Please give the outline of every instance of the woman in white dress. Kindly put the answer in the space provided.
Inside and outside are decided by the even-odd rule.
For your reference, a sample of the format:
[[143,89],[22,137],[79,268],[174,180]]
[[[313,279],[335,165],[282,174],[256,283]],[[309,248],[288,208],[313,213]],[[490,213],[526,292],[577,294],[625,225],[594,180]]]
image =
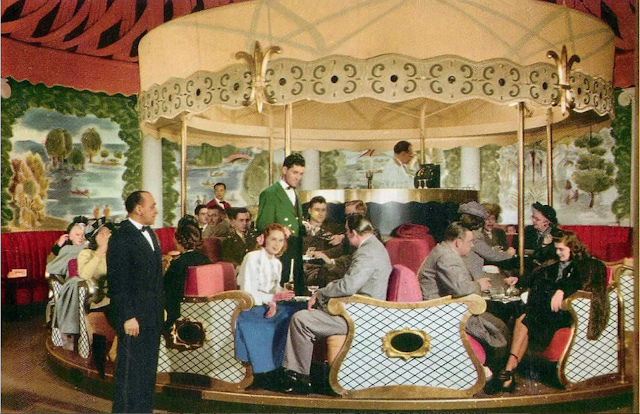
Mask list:
[[246,255],[239,269],[238,282],[240,288],[250,294],[254,301],[254,307],[241,313],[236,321],[235,340],[235,351],[237,359],[250,362],[253,368],[254,378],[253,388],[268,388],[274,384],[275,372],[282,364],[290,318],[296,311],[306,308],[307,303],[303,301],[294,301],[294,292],[283,288],[280,283],[282,264],[278,258],[286,249],[286,230],[281,224],[273,223],[266,226],[261,236],[257,240],[261,248]]

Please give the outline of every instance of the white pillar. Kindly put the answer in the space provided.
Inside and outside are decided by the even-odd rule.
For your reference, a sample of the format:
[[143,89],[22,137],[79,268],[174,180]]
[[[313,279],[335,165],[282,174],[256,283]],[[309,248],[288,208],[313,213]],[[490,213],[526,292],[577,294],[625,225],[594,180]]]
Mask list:
[[315,190],[320,188],[320,168],[319,151],[314,149],[303,150],[302,154],[305,159],[305,170],[303,178],[301,182],[300,189],[303,190]]
[[480,150],[477,148],[465,147],[461,147],[461,158],[460,162],[461,168],[460,187],[465,188],[469,188],[477,190],[480,190]]
[[154,225],[155,229],[163,227],[163,202],[162,179],[162,147],[161,140],[151,136],[145,136],[142,145],[142,189],[150,192],[153,196],[156,202],[156,207],[158,211]]

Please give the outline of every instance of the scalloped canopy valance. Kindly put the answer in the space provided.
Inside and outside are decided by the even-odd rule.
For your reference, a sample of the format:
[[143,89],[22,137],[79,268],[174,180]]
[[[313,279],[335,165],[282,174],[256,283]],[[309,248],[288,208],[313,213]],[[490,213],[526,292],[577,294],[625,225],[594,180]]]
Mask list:
[[[266,146],[270,135],[280,144],[285,126],[284,105],[293,105],[292,149],[388,149],[399,139],[417,140],[425,136],[431,146],[477,145],[515,140],[516,111],[510,106],[523,100],[527,108],[526,126],[533,140],[546,125],[549,108],[559,128],[573,128],[586,123],[603,122],[602,116],[612,113],[612,82],[614,36],[606,25],[589,16],[561,6],[526,0],[443,1],[403,0],[327,0],[320,2],[286,0],[248,2],[196,13],[159,26],[144,37],[140,45],[141,94],[139,103],[143,130],[177,140],[180,135],[180,119],[187,114],[188,136],[192,142],[206,141],[215,145]],[[238,52],[254,53],[257,41],[264,47],[277,46],[283,51],[264,61],[261,73],[235,57]],[[563,47],[581,59],[570,67],[565,80],[554,60],[546,57],[549,50],[560,55]],[[568,89],[567,100],[574,103],[573,111],[564,112],[557,104]],[[250,98],[253,89],[266,102],[261,113]]]

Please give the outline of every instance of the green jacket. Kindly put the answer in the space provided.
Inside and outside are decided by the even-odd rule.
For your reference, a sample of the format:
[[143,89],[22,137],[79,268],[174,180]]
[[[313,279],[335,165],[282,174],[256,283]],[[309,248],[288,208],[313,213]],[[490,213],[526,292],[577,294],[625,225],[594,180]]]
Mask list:
[[305,229],[302,223],[303,214],[302,211],[302,206],[296,190],[297,208],[291,202],[279,181],[262,191],[259,197],[259,209],[256,221],[257,230],[260,234],[269,223],[279,223],[288,228],[291,232],[292,236],[300,237],[305,234]]

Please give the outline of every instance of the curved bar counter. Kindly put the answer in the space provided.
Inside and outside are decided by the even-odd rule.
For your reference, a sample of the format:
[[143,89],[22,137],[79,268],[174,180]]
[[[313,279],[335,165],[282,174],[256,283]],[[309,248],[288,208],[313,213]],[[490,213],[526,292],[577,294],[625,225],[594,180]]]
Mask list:
[[322,196],[326,199],[328,203],[343,203],[347,201],[359,199],[366,203],[372,203],[383,204],[389,202],[407,203],[412,202],[426,203],[432,201],[441,203],[448,202],[459,204],[478,200],[478,191],[474,190],[460,189],[426,188],[428,189],[332,189],[306,190],[300,190],[299,195],[303,203],[308,202],[313,196]]
[[[625,360],[630,360],[635,341],[626,324],[629,309],[627,289],[633,282],[631,268],[623,266],[614,272],[613,281],[608,290],[610,316],[607,326],[597,340],[588,340],[585,334],[589,319],[590,293],[581,291],[566,299],[563,306],[575,316],[570,338],[555,366],[555,375],[565,389],[556,388],[529,378],[520,377],[515,393],[489,396],[481,392],[486,380],[480,363],[464,333],[464,325],[472,314],[482,313],[487,305],[477,294],[455,299],[446,297],[430,301],[407,303],[381,301],[357,295],[331,300],[328,312],[344,316],[350,326],[344,344],[330,366],[329,385],[338,396],[315,394],[300,396],[248,388],[253,380],[251,366],[235,359],[233,335],[237,314],[251,305],[250,297],[242,291],[226,291],[209,297],[185,297],[182,317],[202,325],[204,336],[198,345],[180,349],[168,347],[162,339],[155,392],[201,403],[208,400],[234,403],[320,409],[375,410],[468,410],[513,407],[536,407],[563,403],[592,405],[597,399],[616,402],[628,398],[633,379],[625,372]],[[46,344],[50,359],[55,365],[100,382],[100,376],[91,358],[55,345],[56,335],[53,331]],[[410,350],[399,348],[394,340],[403,334],[421,338],[418,344]],[[107,360],[104,382],[112,382],[114,364]],[[578,411],[585,410],[586,405],[576,405]]]

